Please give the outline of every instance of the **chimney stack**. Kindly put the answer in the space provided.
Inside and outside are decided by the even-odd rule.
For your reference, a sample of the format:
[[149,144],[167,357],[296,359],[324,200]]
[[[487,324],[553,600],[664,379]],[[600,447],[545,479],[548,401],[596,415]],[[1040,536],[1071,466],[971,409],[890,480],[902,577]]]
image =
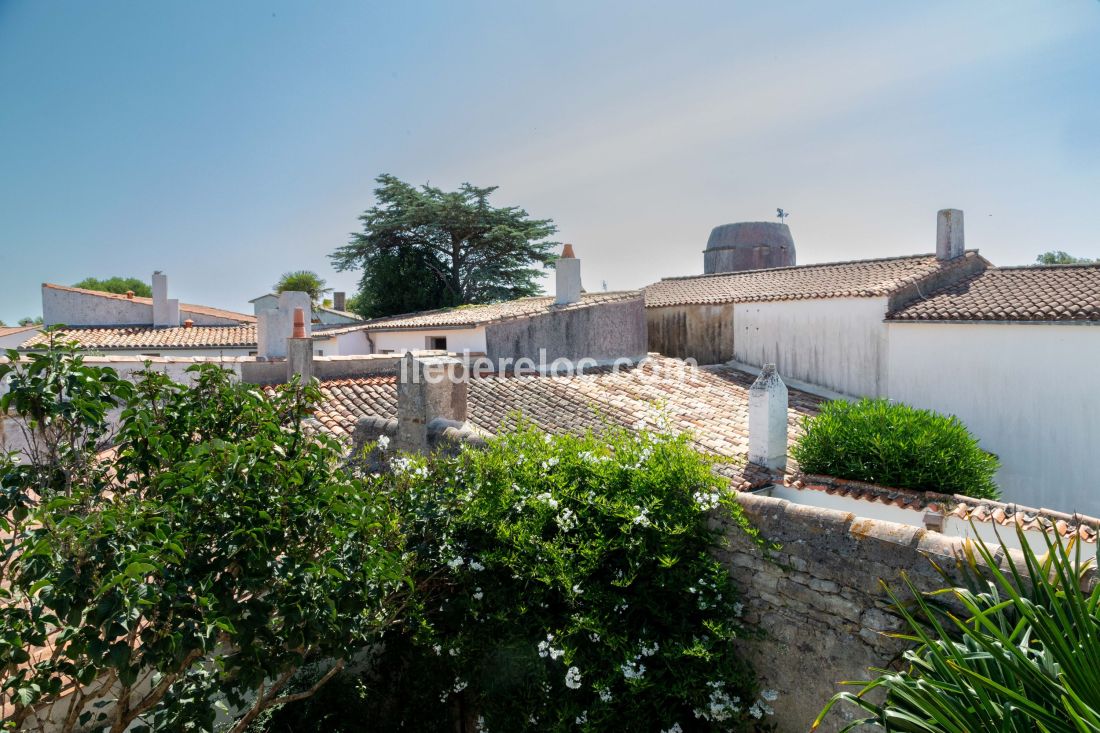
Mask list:
[[155,271],[152,276],[153,308],[153,327],[178,327],[180,323],[179,299],[168,299],[167,277],[162,271]]
[[777,471],[785,471],[787,460],[788,416],[788,390],[778,374],[774,364],[765,364],[760,374],[749,389],[749,462]]
[[565,244],[561,255],[555,264],[556,276],[556,291],[555,304],[562,305],[576,302],[580,299],[582,291],[580,269],[580,260],[576,258],[571,244]]
[[342,291],[337,292],[333,292],[333,310],[342,311],[346,310],[346,293]]
[[126,298],[130,300],[134,300],[135,294],[133,290],[128,290],[126,293]]
[[936,256],[938,260],[945,261],[954,259],[963,255],[965,251],[963,210],[954,209],[945,209],[938,212],[937,227],[937,239]]
[[185,329],[189,329],[193,327],[194,323],[192,319],[185,319],[182,324]]
[[307,335],[305,325],[305,310],[301,307],[295,307],[293,313],[293,329],[291,337],[286,340],[287,354],[287,377],[288,381],[296,375],[300,377],[301,382],[307,382],[313,377],[313,345],[312,338]]
[[395,447],[400,451],[426,453],[430,451],[429,424],[436,418],[463,424],[467,418],[468,387],[463,361],[449,356],[416,356],[411,352],[407,352],[400,362],[397,390],[397,402],[398,424]]

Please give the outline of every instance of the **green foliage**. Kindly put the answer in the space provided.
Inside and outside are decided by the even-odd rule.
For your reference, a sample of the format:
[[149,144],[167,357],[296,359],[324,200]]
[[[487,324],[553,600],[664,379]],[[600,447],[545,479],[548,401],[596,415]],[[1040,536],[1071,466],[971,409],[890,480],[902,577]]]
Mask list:
[[36,317],[24,317],[19,319],[18,325],[21,326],[39,325],[43,323],[43,316],[38,316]]
[[125,294],[129,291],[133,291],[136,296],[145,297],[152,297],[151,286],[138,278],[115,276],[101,280],[93,277],[87,278],[77,283],[73,287],[118,294]]
[[996,457],[982,450],[977,441],[957,418],[884,400],[863,399],[855,403],[840,400],[825,403],[818,415],[804,419],[804,434],[791,450],[802,471],[894,487],[951,494],[956,493],[978,498],[996,498],[999,493],[993,478],[998,466]]
[[350,243],[340,247],[330,256],[337,270],[363,270],[359,293],[354,302],[357,312],[367,318],[473,303],[486,303],[539,294],[538,275],[554,261],[553,250],[558,243],[546,240],[557,231],[551,220],[530,219],[525,210],[515,207],[493,207],[488,200],[497,187],[476,187],[466,182],[456,191],[449,192],[427,185],[415,187],[385,173],[377,178],[376,205],[359,216],[364,231],[353,234]]
[[1100,260],[1075,257],[1061,250],[1044,252],[1036,257],[1036,263],[1042,265],[1073,264],[1092,264],[1100,262]]
[[313,272],[306,270],[301,270],[284,273],[273,287],[276,293],[291,291],[308,293],[314,308],[320,303],[325,293],[330,292],[331,288],[325,287],[326,281]]
[[[407,585],[403,539],[390,503],[340,468],[341,448],[335,441],[305,434],[302,427],[318,388],[291,383],[266,396],[258,387],[234,383],[229,373],[209,364],[191,367],[194,387],[184,387],[151,370],[131,385],[110,370],[87,365],[71,347],[51,343],[50,350],[26,355],[24,362],[0,364],[0,378],[11,377],[0,405],[24,425],[29,444],[25,463],[0,455],[0,666],[6,670],[0,693],[16,727],[36,710],[80,687],[69,724],[120,732],[140,717],[155,729],[212,728],[215,697],[244,712],[235,729],[242,730],[264,707],[282,703],[281,692],[301,665],[321,662],[337,672],[350,654],[395,620],[395,596]],[[106,417],[121,407],[121,416],[112,430]],[[103,461],[98,453],[110,441],[114,455]],[[101,695],[122,702],[102,707]]]
[[[909,633],[901,636],[917,645],[903,656],[907,665],[902,671],[873,670],[878,676],[870,681],[847,683],[863,687],[858,694],[840,693],[828,704],[815,723],[815,728],[838,701],[852,703],[870,716],[847,725],[845,731],[873,722],[886,730],[919,733],[950,733],[976,731],[1075,733],[1100,730],[1100,584],[1085,591],[1081,578],[1091,561],[1082,561],[1080,546],[1045,535],[1047,553],[1041,557],[1029,545],[1022,529],[1016,528],[1024,559],[1008,562],[1008,570],[1002,570],[1001,557],[1010,556],[1006,546],[991,547],[981,540],[967,548],[965,583],[961,586],[948,580],[945,589],[923,596],[907,577],[903,578],[909,592],[917,599],[915,608],[890,591],[893,604],[906,623]],[[954,601],[954,610],[942,599]]]
[[416,548],[421,601],[402,637],[387,636],[385,653],[372,665],[381,673],[365,678],[378,704],[367,727],[373,730],[447,730],[464,720],[467,730],[517,731],[654,731],[763,730],[773,693],[760,693],[752,671],[733,645],[745,634],[737,591],[722,565],[710,553],[718,537],[708,525],[708,512],[720,505],[737,519],[741,516],[725,485],[683,437],[611,430],[598,436],[553,438],[523,427],[490,441],[487,450],[466,450],[451,458],[392,458],[393,473],[374,477],[372,489],[401,501],[411,547]]

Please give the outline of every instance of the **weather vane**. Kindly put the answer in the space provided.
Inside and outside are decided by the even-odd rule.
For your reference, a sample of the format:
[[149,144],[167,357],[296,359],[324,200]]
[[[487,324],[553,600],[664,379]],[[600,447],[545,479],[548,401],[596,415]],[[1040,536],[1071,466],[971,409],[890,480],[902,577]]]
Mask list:
[[777,208],[777,217],[779,218],[781,223],[784,223],[785,219],[790,216],[789,212],[788,212],[782,208]]

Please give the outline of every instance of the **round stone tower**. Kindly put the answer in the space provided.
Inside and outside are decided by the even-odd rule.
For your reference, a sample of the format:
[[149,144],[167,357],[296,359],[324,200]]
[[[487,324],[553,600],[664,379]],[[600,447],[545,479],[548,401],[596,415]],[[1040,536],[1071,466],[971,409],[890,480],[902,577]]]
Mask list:
[[795,245],[787,224],[772,222],[742,222],[715,227],[711,232],[704,255],[704,274],[712,274],[790,266],[796,265]]

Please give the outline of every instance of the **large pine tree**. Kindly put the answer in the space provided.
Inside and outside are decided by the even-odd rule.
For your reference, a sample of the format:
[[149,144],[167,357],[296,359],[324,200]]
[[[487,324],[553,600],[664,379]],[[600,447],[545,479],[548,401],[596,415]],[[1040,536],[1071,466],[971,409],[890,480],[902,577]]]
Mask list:
[[488,200],[497,187],[477,187],[465,182],[458,190],[449,192],[427,185],[415,187],[385,173],[377,178],[376,204],[359,217],[364,227],[330,256],[337,270],[362,270],[359,295],[352,301],[358,313],[369,318],[464,304],[493,302],[539,294],[538,275],[554,262],[557,243],[548,239],[557,231],[551,219],[531,219],[525,210],[517,207],[493,207]]

